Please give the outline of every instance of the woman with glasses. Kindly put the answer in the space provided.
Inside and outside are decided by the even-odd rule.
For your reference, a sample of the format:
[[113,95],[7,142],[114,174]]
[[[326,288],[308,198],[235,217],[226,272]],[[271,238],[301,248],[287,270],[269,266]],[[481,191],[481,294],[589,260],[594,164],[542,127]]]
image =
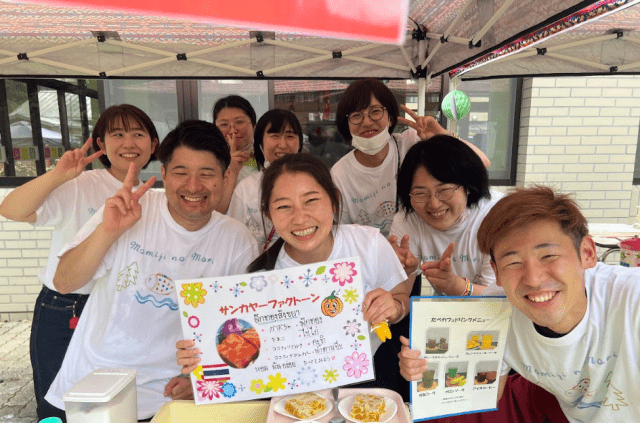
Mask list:
[[389,238],[407,274],[422,273],[434,288],[436,295],[464,296],[481,294],[487,285],[495,281],[495,276],[490,264],[490,256],[480,253],[477,240],[477,231],[486,214],[504,194],[489,190],[487,170],[477,154],[462,141],[447,135],[437,135],[426,141],[419,142],[408,151],[399,173],[397,184],[402,211],[394,217]]
[[[430,116],[420,117],[402,105],[402,110],[410,115],[414,122],[400,117],[398,103],[392,92],[379,80],[370,78],[356,81],[349,86],[342,96],[336,110],[338,130],[344,139],[356,147],[336,163],[331,170],[332,177],[341,194],[343,202],[342,223],[363,225],[378,228],[384,236],[388,237],[393,219],[398,210],[396,182],[402,161],[410,148],[421,139],[427,140],[438,134],[449,134]],[[409,401],[408,383],[398,373],[398,354],[400,350],[398,335],[409,336],[409,319],[405,319],[391,327],[393,338],[382,345],[375,357],[377,375],[388,382],[397,376],[399,385],[388,387],[402,394],[404,401]],[[398,121],[412,127],[400,134],[392,134]],[[413,289],[410,295],[420,295],[420,282],[416,283],[411,279]],[[477,153],[488,167],[489,161],[483,153],[474,146],[470,145]]]
[[[447,131],[438,124],[432,116],[420,117],[403,106],[403,110],[414,118],[415,122],[400,117],[398,104],[392,92],[379,80],[370,78],[357,81],[351,84],[344,93],[337,107],[337,128],[344,139],[350,142],[355,148],[334,165],[331,171],[333,178],[341,193],[344,201],[343,223],[353,223],[376,227],[387,237],[393,217],[397,211],[397,200],[395,184],[400,165],[408,149],[421,139],[428,139],[435,134],[447,134]],[[399,134],[392,134],[398,121],[407,124],[413,128]],[[481,151],[476,149],[488,167],[489,161]]]
[[257,165],[254,155],[253,145],[254,131],[256,124],[256,113],[249,101],[239,95],[231,95],[218,100],[213,106],[213,122],[220,130],[229,144],[231,151],[231,162],[229,168],[229,179],[225,187],[221,201],[216,210],[222,213],[226,212],[233,194],[236,184],[257,171]]

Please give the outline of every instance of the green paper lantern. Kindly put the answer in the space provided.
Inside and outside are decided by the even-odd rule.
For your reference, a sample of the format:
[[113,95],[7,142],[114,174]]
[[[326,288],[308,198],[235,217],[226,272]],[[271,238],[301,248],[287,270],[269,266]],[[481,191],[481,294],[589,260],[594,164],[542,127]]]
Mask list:
[[467,115],[470,110],[470,99],[463,91],[455,90],[446,95],[442,103],[442,110],[446,117],[451,120],[456,120],[463,119]]

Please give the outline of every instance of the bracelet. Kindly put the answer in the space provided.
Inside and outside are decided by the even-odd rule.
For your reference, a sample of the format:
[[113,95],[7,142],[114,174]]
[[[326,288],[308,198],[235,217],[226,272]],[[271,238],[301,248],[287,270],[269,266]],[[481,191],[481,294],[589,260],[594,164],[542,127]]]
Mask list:
[[470,280],[465,278],[466,282],[466,287],[464,291],[461,296],[471,296],[473,291],[473,285]]
[[406,308],[403,302],[397,298],[394,297],[393,300],[399,302],[402,308],[402,312],[401,316],[395,321],[391,323],[393,324],[397,323],[399,322],[406,317]]

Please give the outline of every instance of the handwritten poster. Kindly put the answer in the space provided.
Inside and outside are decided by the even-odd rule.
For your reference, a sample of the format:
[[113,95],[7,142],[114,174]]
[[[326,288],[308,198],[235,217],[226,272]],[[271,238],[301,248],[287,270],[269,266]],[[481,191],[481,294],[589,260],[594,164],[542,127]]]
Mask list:
[[185,339],[194,339],[201,352],[201,364],[191,376],[196,404],[238,401],[313,391],[372,380],[374,376],[369,330],[361,311],[364,294],[358,257],[318,263],[280,270],[216,278],[208,278],[178,281],[180,301],[181,323]]
[[428,369],[422,374],[422,380],[411,382],[411,401],[414,422],[449,416],[495,410],[496,406],[500,373],[511,312],[511,304],[503,297],[412,297],[410,344],[412,349],[419,349],[422,353],[421,357],[427,359]]

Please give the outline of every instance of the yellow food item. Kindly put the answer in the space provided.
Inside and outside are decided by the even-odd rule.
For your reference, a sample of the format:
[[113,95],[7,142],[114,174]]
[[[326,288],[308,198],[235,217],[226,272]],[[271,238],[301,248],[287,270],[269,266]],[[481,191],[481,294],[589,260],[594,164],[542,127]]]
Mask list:
[[386,412],[386,408],[385,399],[381,396],[366,394],[358,394],[353,403],[350,413],[350,417],[365,422],[376,422],[380,421],[380,417]]
[[388,325],[387,321],[383,321],[373,326],[372,330],[374,331],[381,341],[385,343],[386,339],[390,339],[392,338],[389,326]]
[[305,393],[303,394],[297,395],[289,399],[285,404],[285,410],[300,419],[308,419],[312,417],[325,409],[326,405],[326,399],[314,393]]
[[451,384],[463,386],[466,382],[466,380],[464,376],[462,375],[457,377],[456,377],[451,380]]
[[478,342],[473,340],[469,340],[468,342],[467,340],[467,349],[470,349],[478,347],[481,344]]

